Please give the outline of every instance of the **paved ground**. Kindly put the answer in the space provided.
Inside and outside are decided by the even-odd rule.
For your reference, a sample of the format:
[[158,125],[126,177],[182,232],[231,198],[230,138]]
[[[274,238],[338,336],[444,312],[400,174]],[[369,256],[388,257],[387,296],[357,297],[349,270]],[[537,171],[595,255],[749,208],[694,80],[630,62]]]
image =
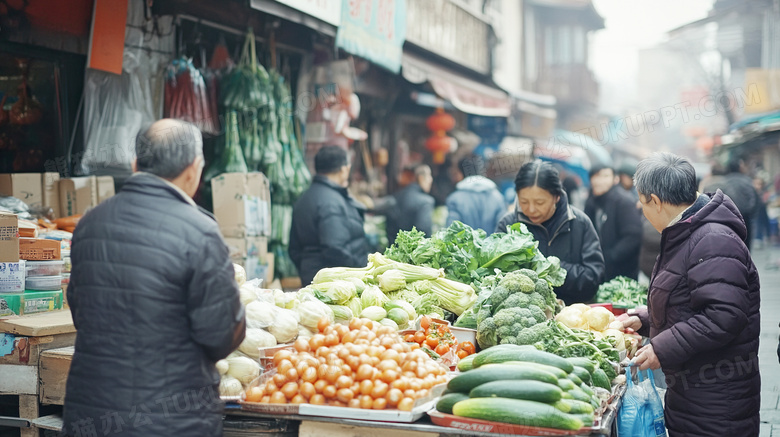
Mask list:
[[780,396],[780,365],[778,361],[777,351],[780,319],[780,245],[766,248],[754,248],[753,253],[754,262],[759,270],[761,285],[761,331],[759,355],[759,360],[762,382],[761,419],[762,423],[760,437],[780,437],[780,409],[778,403]]

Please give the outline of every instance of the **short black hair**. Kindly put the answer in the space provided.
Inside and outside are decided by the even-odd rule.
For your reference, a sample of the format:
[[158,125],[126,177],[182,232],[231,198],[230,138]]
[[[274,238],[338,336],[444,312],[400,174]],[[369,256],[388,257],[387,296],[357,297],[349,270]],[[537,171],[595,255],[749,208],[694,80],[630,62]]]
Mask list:
[[592,165],[589,171],[589,178],[591,178],[595,175],[603,170],[608,169],[612,171],[614,175],[615,171],[613,167],[608,165],[602,164],[598,164]]
[[476,155],[470,155],[463,158],[458,161],[458,167],[459,171],[463,174],[464,178],[466,177],[478,175],[483,175],[484,171],[484,163],[482,158]]
[[347,151],[342,147],[335,145],[330,145],[320,148],[314,158],[314,163],[316,174],[329,174],[337,172],[344,166],[349,164],[349,159]]
[[563,196],[564,190],[560,178],[558,170],[550,163],[542,160],[537,160],[526,163],[522,166],[518,172],[515,179],[515,188],[518,192],[522,189],[536,186],[549,192],[554,196]]

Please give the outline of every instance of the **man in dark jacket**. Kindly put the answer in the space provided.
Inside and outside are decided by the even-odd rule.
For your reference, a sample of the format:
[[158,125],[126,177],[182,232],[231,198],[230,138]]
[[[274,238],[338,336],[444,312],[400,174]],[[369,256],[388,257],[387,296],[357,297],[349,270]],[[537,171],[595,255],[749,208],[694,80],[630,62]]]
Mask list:
[[457,220],[475,229],[482,229],[489,234],[494,230],[499,221],[507,212],[507,207],[504,201],[504,197],[499,191],[495,183],[489,179],[481,175],[484,166],[480,157],[470,156],[460,160],[456,172],[460,180],[456,186],[456,190],[447,197],[446,204],[448,210],[447,227]]
[[413,227],[424,233],[429,238],[432,231],[432,218],[435,202],[434,198],[429,194],[433,181],[431,169],[428,165],[420,165],[415,168],[415,180],[406,187],[393,195],[395,200],[393,209],[387,213],[387,232],[389,244],[393,244],[399,231],[410,231]]
[[650,344],[637,351],[635,363],[641,370],[662,368],[667,377],[665,417],[670,436],[758,436],[761,381],[758,364],[760,288],[758,273],[745,244],[746,228],[734,203],[719,190],[715,193],[697,194],[694,168],[688,161],[669,153],[653,155],[639,164],[635,178],[645,216],[662,235],[662,250],[649,287],[648,308],[627,319],[623,325],[650,337]]
[[732,201],[737,207],[745,222],[747,230],[746,241],[747,248],[751,249],[753,229],[753,220],[761,203],[760,197],[754,186],[751,178],[745,173],[747,169],[744,160],[740,158],[736,158],[731,160],[725,170],[715,165],[712,170],[712,176],[701,183],[701,192],[714,192],[719,189],[723,191]]
[[233,266],[215,219],[199,211],[192,198],[197,190],[203,165],[201,133],[193,125],[173,120],[160,120],[138,135],[136,147],[138,172],[128,179],[120,193],[96,207],[81,220],[75,232],[72,247],[72,271],[67,297],[78,333],[67,383],[64,407],[63,434],[70,436],[100,435],[121,436],[221,436],[223,403],[219,399],[218,387],[220,378],[214,364],[237,348],[245,334],[244,309],[240,302]]
[[608,281],[618,276],[624,276],[637,280],[639,269],[639,260],[642,238],[642,227],[640,211],[636,207],[636,203],[626,190],[620,186],[612,168],[601,166],[590,169],[590,175],[592,194],[586,203],[585,212],[591,220],[599,236],[605,261],[606,271],[604,280]]
[[364,206],[351,197],[347,190],[351,165],[346,151],[338,146],[325,146],[319,150],[315,157],[315,176],[310,187],[294,205],[290,235],[289,255],[297,268],[303,285],[308,285],[320,269],[327,267],[363,267],[367,265],[369,248],[363,226]]

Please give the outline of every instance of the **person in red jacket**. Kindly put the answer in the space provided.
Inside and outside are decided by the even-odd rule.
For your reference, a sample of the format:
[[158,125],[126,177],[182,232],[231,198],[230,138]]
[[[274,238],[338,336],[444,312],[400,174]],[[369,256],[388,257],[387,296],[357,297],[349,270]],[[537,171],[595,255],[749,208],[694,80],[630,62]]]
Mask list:
[[662,236],[661,250],[648,290],[648,308],[627,319],[623,324],[650,338],[650,343],[637,352],[635,362],[640,370],[662,368],[667,378],[665,418],[670,437],[685,436],[758,436],[761,381],[758,364],[760,288],[758,274],[745,242],[747,228],[735,204],[720,191],[704,194],[698,193],[694,168],[688,160],[669,153],[654,154],[639,164],[634,178],[644,214]]

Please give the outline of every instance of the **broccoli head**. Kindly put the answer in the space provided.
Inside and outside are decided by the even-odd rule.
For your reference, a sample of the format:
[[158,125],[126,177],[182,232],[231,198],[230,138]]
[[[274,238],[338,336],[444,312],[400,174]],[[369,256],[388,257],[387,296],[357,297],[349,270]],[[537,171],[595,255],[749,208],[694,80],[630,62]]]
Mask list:
[[492,314],[488,306],[482,306],[477,312],[477,314],[476,321],[478,325],[481,325],[484,320],[490,317],[492,317]]
[[505,333],[504,327],[509,327],[509,331],[510,335],[514,336],[523,329],[538,323],[529,309],[525,308],[518,308],[506,308],[499,311],[493,317],[495,326],[499,329],[501,329],[501,333]]
[[[533,292],[535,288],[535,282],[525,275],[520,272],[522,271],[515,271],[508,274],[500,281],[496,290],[504,288],[508,289],[511,293],[520,292],[528,293],[529,294]],[[501,297],[495,297],[495,290],[493,297],[495,301]]]
[[517,344],[517,338],[513,336],[508,336],[506,337],[502,337],[500,341],[500,344]]
[[517,271],[517,272],[528,277],[529,278],[534,282],[536,282],[539,278],[538,279],[538,275],[535,271],[528,269],[521,269]]
[[547,320],[546,314],[542,308],[536,305],[530,305],[528,308],[533,317],[536,322],[537,323],[541,323]]
[[546,338],[554,335],[553,331],[548,323],[540,323],[522,330],[522,331],[516,335],[516,344],[521,345],[532,345]]
[[527,307],[534,306],[541,308],[547,307],[548,303],[543,295],[536,292],[526,296],[530,298]]
[[484,320],[478,325],[477,334],[477,341],[480,347],[480,348],[484,349],[498,344],[497,333],[497,328],[494,321],[493,317],[489,317]]
[[535,289],[537,293],[544,297],[546,304],[540,307],[548,307],[551,311],[556,312],[555,310],[557,303],[557,297],[553,291],[552,288],[547,281],[543,279],[539,279],[535,284]]
[[516,292],[516,291],[506,286],[499,284],[493,290],[491,296],[490,294],[489,302],[497,306],[503,302],[510,296]]
[[516,293],[511,295],[499,303],[495,308],[495,312],[499,311],[505,308],[511,308],[515,307],[520,308],[526,308],[532,303],[531,298],[535,294]]

